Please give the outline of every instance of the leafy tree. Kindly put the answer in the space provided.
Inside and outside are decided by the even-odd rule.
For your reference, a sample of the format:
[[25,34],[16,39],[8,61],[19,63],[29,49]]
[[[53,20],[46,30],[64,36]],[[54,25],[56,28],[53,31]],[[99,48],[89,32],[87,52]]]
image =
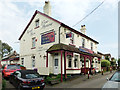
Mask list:
[[105,60],[106,60],[110,61],[108,56],[105,56]]
[[120,57],[118,60],[118,65],[120,68]]
[[3,56],[10,54],[13,49],[13,48],[6,43],[2,43],[1,39],[0,42],[0,53],[1,57],[5,57]]
[[101,60],[101,66],[103,67],[107,67],[111,65],[110,61],[106,60]]

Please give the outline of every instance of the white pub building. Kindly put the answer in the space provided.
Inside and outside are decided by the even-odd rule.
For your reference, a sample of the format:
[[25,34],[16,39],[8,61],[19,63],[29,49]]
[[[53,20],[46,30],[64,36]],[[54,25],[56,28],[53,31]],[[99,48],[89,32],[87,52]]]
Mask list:
[[45,0],[44,13],[42,13],[36,10],[30,21],[19,38],[20,42],[20,64],[24,65],[26,68],[30,69],[37,68],[38,72],[42,75],[48,75],[51,73],[56,74],[54,75],[61,74],[61,82],[62,80],[62,75],[65,75],[65,78],[67,74],[78,74],[82,73],[86,74],[89,69],[90,72],[92,68],[97,68],[100,72],[101,68],[100,57],[101,56],[97,55],[97,46],[99,43],[85,34],[86,32],[86,30],[85,25],[81,25],[81,32],[78,31],[53,18],[51,16],[51,9],[50,2]]

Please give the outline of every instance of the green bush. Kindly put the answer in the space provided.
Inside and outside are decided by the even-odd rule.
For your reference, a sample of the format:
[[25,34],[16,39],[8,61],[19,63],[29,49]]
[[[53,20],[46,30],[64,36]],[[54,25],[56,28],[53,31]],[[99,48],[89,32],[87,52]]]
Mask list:
[[110,61],[106,60],[101,60],[101,67],[107,67],[111,65]]

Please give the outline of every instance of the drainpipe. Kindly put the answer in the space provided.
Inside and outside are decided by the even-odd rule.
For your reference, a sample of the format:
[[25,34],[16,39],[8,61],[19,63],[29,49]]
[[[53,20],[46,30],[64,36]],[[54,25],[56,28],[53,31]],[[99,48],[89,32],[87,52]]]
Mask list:
[[58,38],[59,42],[57,43],[60,43],[60,33],[61,25],[59,28],[59,37]]

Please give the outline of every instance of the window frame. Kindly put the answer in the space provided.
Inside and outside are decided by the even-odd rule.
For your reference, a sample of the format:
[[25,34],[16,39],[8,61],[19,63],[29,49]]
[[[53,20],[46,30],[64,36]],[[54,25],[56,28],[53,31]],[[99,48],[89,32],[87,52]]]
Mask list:
[[35,65],[35,56],[32,56],[32,66],[34,69]]
[[36,37],[33,37],[32,40],[32,48],[35,48],[36,46]]
[[85,40],[86,39],[82,38],[82,47],[85,48]]
[[39,20],[38,18],[35,22],[35,27],[39,27]]

